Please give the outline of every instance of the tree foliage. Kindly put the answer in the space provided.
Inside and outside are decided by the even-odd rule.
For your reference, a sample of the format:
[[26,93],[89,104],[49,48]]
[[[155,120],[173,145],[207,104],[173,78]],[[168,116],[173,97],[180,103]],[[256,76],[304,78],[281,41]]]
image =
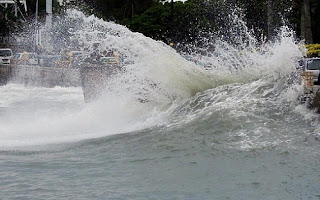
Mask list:
[[[272,2],[272,12],[273,20],[272,25],[275,32],[284,22],[296,31],[298,37],[300,37],[301,23],[301,8],[304,0],[200,0],[190,0],[183,2],[175,1],[173,7],[173,14],[170,1],[158,0],[79,0],[78,6],[86,8],[88,12],[106,20],[110,20],[125,25],[133,31],[140,32],[147,36],[157,40],[161,40],[167,43],[172,42],[188,43],[198,45],[203,45],[202,39],[213,37],[218,33],[226,33],[230,32],[230,28],[226,22],[231,12],[237,7],[241,9],[244,15],[245,21],[249,29],[253,30],[256,37],[260,39],[268,33],[268,10],[267,8],[268,2]],[[320,20],[319,16],[320,10],[320,0],[310,0],[310,9],[312,33],[314,42],[320,43]],[[0,18],[0,25],[5,28],[1,31],[2,35],[9,33],[7,31],[8,24],[18,20],[9,14],[8,21],[3,17],[6,11],[2,8]],[[36,0],[29,0],[27,3],[29,9],[28,14],[30,20],[34,17]],[[45,14],[45,0],[39,0],[39,15]],[[59,8],[56,0],[54,0],[55,8]]]
[[203,34],[212,31],[216,28],[216,24],[214,20],[210,20],[209,13],[202,9],[204,5],[203,1],[195,0],[190,0],[184,3],[180,2],[174,3],[174,9],[172,14],[171,3],[165,3],[163,4],[159,3],[146,11],[141,15],[137,15],[132,18],[132,20],[124,20],[125,24],[131,29],[135,31],[140,32],[155,39],[160,40],[167,42],[174,42],[178,41],[184,43],[191,43],[196,40],[203,36]]
[[[189,0],[185,2],[174,2],[173,19],[171,19],[171,3],[158,0],[139,1],[137,0],[95,0],[95,9],[103,18],[121,23],[125,25],[134,31],[140,32],[155,39],[167,42],[174,41],[185,43],[197,43],[200,38],[212,36],[212,33],[227,31],[226,22],[228,16],[235,6],[242,9],[248,28],[252,30],[258,39],[264,39],[260,36],[267,36],[268,32],[268,11],[267,7],[268,2],[272,2],[272,30],[269,34],[275,35],[278,30],[284,23],[296,31],[298,37],[300,37],[301,21],[301,12],[302,0],[228,0],[224,1],[216,0]],[[318,0],[310,0],[312,31],[315,43],[320,41],[320,20],[319,15],[320,9]]]

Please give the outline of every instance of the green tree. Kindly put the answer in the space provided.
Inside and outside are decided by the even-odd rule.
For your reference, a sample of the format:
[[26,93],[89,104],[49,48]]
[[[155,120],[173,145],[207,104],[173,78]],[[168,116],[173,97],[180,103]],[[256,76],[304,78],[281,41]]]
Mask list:
[[174,9],[173,16],[171,19],[171,3],[159,3],[151,7],[146,11],[143,14],[134,16],[131,20],[127,19],[125,23],[131,30],[143,33],[144,34],[157,40],[161,40],[167,43],[171,42],[190,43],[196,43],[200,41],[200,38],[204,38],[204,34],[208,33],[212,31],[216,28],[216,24],[212,16],[212,12],[207,12],[207,8],[204,1],[198,0],[190,0],[184,3],[182,2],[174,2]]

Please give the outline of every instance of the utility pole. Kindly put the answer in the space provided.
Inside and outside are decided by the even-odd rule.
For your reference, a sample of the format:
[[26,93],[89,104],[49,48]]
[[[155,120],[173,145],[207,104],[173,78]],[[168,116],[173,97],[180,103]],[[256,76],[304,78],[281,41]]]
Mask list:
[[36,2],[36,6],[35,21],[35,49],[36,53],[38,51],[38,47],[40,44],[39,32],[38,19],[38,0]]
[[36,2],[36,10],[35,23],[37,27],[38,24],[38,0]]
[[46,24],[47,28],[51,28],[52,24],[52,0],[46,0]]
[[38,0],[36,2],[36,6],[35,21],[35,51],[37,56],[38,64],[39,66],[40,64],[40,60],[39,55],[40,51],[39,53],[41,46],[40,48],[41,44],[41,40],[39,27],[38,22]]

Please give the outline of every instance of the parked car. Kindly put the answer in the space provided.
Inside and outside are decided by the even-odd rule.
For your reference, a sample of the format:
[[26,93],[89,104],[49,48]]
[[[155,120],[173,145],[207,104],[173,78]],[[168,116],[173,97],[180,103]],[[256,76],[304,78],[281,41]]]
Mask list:
[[72,56],[78,56],[83,57],[83,52],[81,51],[70,51],[70,54],[72,54]]
[[116,58],[114,57],[101,57],[100,60],[101,63],[106,64],[119,64]]
[[12,55],[12,50],[8,48],[3,48],[5,49],[0,49],[0,64],[5,65],[9,65],[10,63],[10,58],[11,60],[13,53]]
[[22,52],[24,53],[19,53],[15,54],[12,58],[12,63],[15,64],[25,64],[34,65],[38,65],[38,59],[36,54],[34,53],[26,52]]
[[304,71],[314,72],[313,73],[313,78],[314,82],[319,84],[320,82],[320,76],[319,78],[320,72],[320,57],[316,57],[318,58],[309,58],[305,59],[304,64]]
[[40,66],[47,67],[54,67],[56,63],[60,61],[61,60],[61,56],[57,55],[41,55],[40,58]]
[[81,51],[70,51],[68,54],[68,61],[70,61],[72,66],[75,68],[79,68],[80,66],[80,64],[84,58],[84,53]]

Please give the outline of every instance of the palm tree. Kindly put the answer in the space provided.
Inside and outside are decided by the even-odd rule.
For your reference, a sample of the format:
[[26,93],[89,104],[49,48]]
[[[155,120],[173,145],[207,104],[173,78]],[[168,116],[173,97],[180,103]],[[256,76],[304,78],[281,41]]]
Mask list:
[[274,22],[273,18],[274,20],[273,5],[273,0],[268,0],[267,3],[267,22],[268,40],[271,40],[273,36],[274,32]]
[[309,0],[302,0],[301,11],[301,39],[305,39],[305,42],[308,44],[313,43],[312,33],[311,28],[311,21],[310,8],[310,4]]

